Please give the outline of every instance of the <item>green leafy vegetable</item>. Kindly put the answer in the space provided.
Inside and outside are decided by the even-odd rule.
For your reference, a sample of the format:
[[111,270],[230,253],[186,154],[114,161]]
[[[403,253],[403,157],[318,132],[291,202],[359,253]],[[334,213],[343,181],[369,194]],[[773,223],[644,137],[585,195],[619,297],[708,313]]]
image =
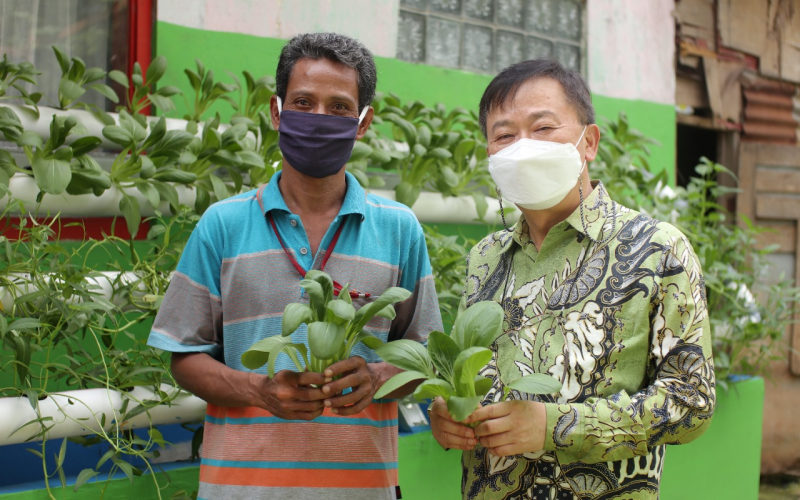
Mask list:
[[[434,331],[429,334],[427,349],[417,342],[406,340],[399,340],[387,343],[377,348],[376,352],[387,362],[405,371],[389,379],[376,393],[375,398],[383,397],[411,381],[425,379],[414,392],[414,397],[419,401],[441,396],[447,403],[448,410],[455,420],[461,421],[467,418],[478,406],[492,386],[492,380],[479,375],[480,370],[490,361],[492,353],[489,347],[501,333],[504,313],[500,305],[493,301],[480,301],[462,311],[456,319],[450,336],[442,332]],[[512,389],[533,394],[546,394],[558,392],[562,383],[547,374],[535,373],[513,380],[505,386],[504,398]]]
[[[333,281],[326,272],[311,269],[300,283],[309,298],[309,303],[290,303],[285,307],[282,319],[281,335],[268,337],[253,344],[241,357],[244,367],[255,369],[266,365],[270,376],[274,376],[276,357],[282,353],[288,355],[298,369],[322,372],[333,363],[350,357],[353,347],[359,342],[374,350],[385,343],[381,340],[363,329],[375,315],[392,320],[395,316],[394,304],[408,298],[412,293],[400,287],[390,287],[372,302],[357,310],[352,303],[348,287],[343,287],[336,296]],[[304,344],[292,342],[289,336],[305,323],[308,329],[308,350]],[[418,346],[424,352],[424,348],[419,343],[408,341]],[[423,378],[434,371],[424,373]]]

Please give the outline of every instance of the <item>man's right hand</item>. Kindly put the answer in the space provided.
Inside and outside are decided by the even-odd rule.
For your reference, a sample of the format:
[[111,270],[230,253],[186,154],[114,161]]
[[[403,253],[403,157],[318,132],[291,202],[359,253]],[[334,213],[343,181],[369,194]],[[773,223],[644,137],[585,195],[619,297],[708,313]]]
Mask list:
[[290,370],[281,370],[272,378],[259,374],[252,374],[261,379],[255,383],[262,385],[259,393],[263,397],[260,406],[278,417],[289,420],[311,420],[321,415],[324,408],[323,400],[328,396],[319,389],[325,382],[323,375],[319,373],[305,372],[298,373]]
[[323,374],[306,372],[298,373],[288,370],[280,371],[271,378],[263,374],[236,370],[204,353],[173,353],[171,366],[173,375],[180,386],[215,406],[238,407],[253,406],[263,408],[279,418],[309,420],[315,418],[321,414],[324,407],[324,399],[331,396],[325,394],[317,387],[322,387],[325,382]]
[[447,404],[441,397],[437,397],[432,402],[429,408],[429,418],[433,436],[442,447],[446,449],[452,449],[469,450],[475,447],[477,443],[477,439],[473,429],[470,427],[454,420],[447,410]]

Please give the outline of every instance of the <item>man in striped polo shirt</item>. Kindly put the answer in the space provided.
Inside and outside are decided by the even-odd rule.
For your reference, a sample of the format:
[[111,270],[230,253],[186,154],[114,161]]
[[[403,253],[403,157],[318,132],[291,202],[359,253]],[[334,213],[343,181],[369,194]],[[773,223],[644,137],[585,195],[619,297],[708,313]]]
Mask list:
[[[276,93],[271,102],[271,120],[280,133],[279,145],[284,156],[282,168],[267,185],[214,204],[205,212],[188,242],[155,321],[148,344],[172,352],[172,370],[178,384],[207,401],[198,498],[241,499],[396,499],[397,471],[397,404],[393,399],[373,400],[374,392],[397,371],[359,343],[352,357],[333,365],[324,373],[296,373],[286,356],[279,357],[274,378],[267,377],[265,370],[250,371],[243,367],[240,356],[257,340],[281,333],[281,314],[287,303],[308,300],[298,283],[306,269],[321,269],[356,292],[354,302],[357,308],[393,285],[413,291],[409,299],[397,305],[397,319],[375,318],[367,327],[384,340],[402,338],[424,341],[429,331],[441,329],[441,318],[422,229],[411,210],[402,204],[366,193],[345,167],[355,140],[364,136],[372,120],[376,73],[371,53],[357,41],[339,34],[302,34],[290,40],[281,52],[276,75]],[[307,343],[305,324],[293,336],[294,341]],[[390,395],[397,398],[412,390],[408,387]]]

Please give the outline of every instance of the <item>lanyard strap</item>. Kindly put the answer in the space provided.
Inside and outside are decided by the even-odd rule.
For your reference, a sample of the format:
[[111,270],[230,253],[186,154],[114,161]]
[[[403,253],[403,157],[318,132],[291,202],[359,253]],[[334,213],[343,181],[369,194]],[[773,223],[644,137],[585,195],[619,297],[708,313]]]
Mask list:
[[[290,251],[288,250],[279,234],[277,227],[272,217],[271,213],[267,212],[265,215],[268,222],[280,244],[285,254],[302,279],[305,277],[307,271],[300,265]],[[343,223],[340,223],[324,256],[319,270],[323,271],[326,264],[332,253],[342,231]],[[263,184],[257,191],[256,197],[260,208],[264,214],[263,194],[266,184]],[[372,294],[359,292],[356,290],[352,289],[348,292],[351,298],[369,298]],[[338,296],[343,286],[333,279],[334,295]]]
[[[303,268],[288,249],[280,236],[271,213],[267,213],[266,218],[285,254],[302,279],[305,277],[307,271]],[[343,223],[339,223],[331,242],[326,251],[320,266],[319,270],[323,271],[325,266],[333,251],[342,231]],[[370,293],[361,293],[355,290],[350,290],[349,294],[351,298],[370,298]],[[343,286],[333,279],[334,295],[338,296]]]

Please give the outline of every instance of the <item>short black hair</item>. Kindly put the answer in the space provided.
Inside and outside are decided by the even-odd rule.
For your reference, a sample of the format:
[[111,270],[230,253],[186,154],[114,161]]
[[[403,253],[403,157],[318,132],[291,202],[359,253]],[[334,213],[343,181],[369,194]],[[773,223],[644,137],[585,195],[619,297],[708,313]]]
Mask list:
[[377,77],[376,68],[372,54],[365,46],[355,39],[336,33],[305,33],[291,38],[283,48],[280,55],[276,71],[276,94],[285,101],[289,79],[293,68],[297,61],[304,58],[316,59],[325,58],[345,65],[355,70],[357,74],[358,88],[358,104],[359,112],[374,99]]
[[538,59],[520,62],[503,69],[488,85],[481,99],[479,106],[479,121],[483,135],[487,136],[486,122],[489,111],[493,108],[504,105],[508,100],[512,99],[518,89],[523,83],[536,78],[548,77],[554,79],[560,83],[570,104],[574,107],[580,120],[586,125],[595,123],[595,116],[589,89],[583,78],[578,72],[570,70],[564,67],[557,61],[545,59]]

